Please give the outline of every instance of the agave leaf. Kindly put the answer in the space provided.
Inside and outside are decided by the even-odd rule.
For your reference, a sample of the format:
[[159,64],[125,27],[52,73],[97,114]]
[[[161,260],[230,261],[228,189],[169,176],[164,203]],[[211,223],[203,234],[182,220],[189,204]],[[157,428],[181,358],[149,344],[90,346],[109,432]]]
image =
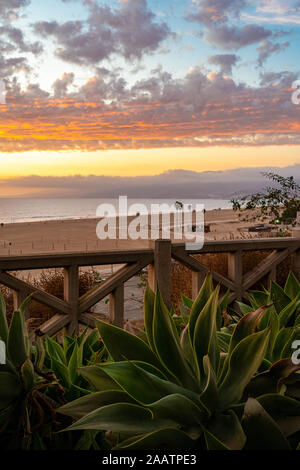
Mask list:
[[244,315],[250,312],[251,312],[255,311],[253,307],[254,306],[250,306],[242,302],[237,302],[238,305],[242,315]]
[[155,298],[155,302],[153,324],[153,335],[155,348],[158,358],[166,370],[173,376],[173,380],[184,386],[189,387],[194,390],[198,390],[196,379],[192,374],[191,369],[182,352],[179,342],[179,338],[175,336],[174,330],[170,316],[159,291],[158,291]]
[[155,295],[151,288],[147,285],[144,296],[144,315],[145,329],[147,337],[148,342],[153,352],[155,352],[155,349],[153,337],[153,330],[152,332],[153,327],[154,307],[155,299]]
[[7,353],[10,360],[11,360],[15,367],[19,367],[26,361],[27,357],[26,331],[24,315],[19,311],[15,311],[12,317],[8,333],[7,348]]
[[206,444],[207,450],[211,450],[215,451],[222,450],[230,450],[229,447],[226,446],[211,433],[206,429],[204,429],[204,433]]
[[279,314],[289,304],[291,300],[287,294],[285,294],[285,292],[276,282],[272,280],[271,282],[270,291],[270,296],[274,305],[276,312]]
[[68,366],[69,375],[71,380],[71,382],[75,382],[78,376],[78,369],[82,364],[81,358],[80,357],[80,353],[79,349],[82,351],[82,348],[79,348],[78,345],[79,344],[75,343],[71,358],[70,359]]
[[21,375],[25,390],[28,392],[29,391],[33,388],[34,384],[35,376],[34,368],[32,362],[28,359],[22,364],[21,369]]
[[254,309],[256,310],[261,306],[267,305],[269,303],[268,301],[269,297],[269,293],[261,291],[254,290],[250,290],[249,293],[250,293],[249,298],[251,304]]
[[83,362],[85,363],[88,359],[90,356],[90,348],[98,342],[99,336],[98,330],[94,329],[93,329],[90,334],[86,337],[83,346]]
[[65,388],[69,388],[72,382],[71,379],[69,370],[67,366],[57,359],[57,358],[53,357],[51,360],[51,367],[57,378]]
[[47,336],[45,340],[45,345],[47,353],[50,359],[55,358],[59,361],[60,361],[65,365],[67,365],[66,356],[63,348],[58,342]]
[[298,280],[292,271],[290,271],[287,279],[285,284],[284,291],[287,296],[291,299],[293,299],[299,295],[300,288],[300,284]]
[[163,379],[157,376],[155,369],[150,372],[149,365],[145,364],[148,370],[142,367],[142,363],[122,362],[117,363],[104,364],[100,367],[102,372],[105,373],[134,399],[141,404],[148,405],[162,398],[167,395],[179,393],[197,402],[198,400],[198,395],[169,381]]
[[[193,428],[193,433],[196,432],[194,428],[202,422],[206,415],[201,406],[199,408],[195,403],[185,396],[177,393],[177,394],[168,395],[153,403],[146,406],[153,412],[154,417],[160,419],[170,419],[186,428],[191,427]],[[200,426],[197,431],[201,430]]]
[[1,293],[0,294],[0,339],[1,339],[6,343],[7,343],[8,331],[8,327],[6,315],[6,306],[5,301]]
[[293,341],[296,333],[296,329],[292,327],[288,328],[282,328],[278,333],[275,339],[273,348],[273,352],[272,356],[274,361],[277,361],[285,357],[290,357],[291,353],[291,344]]
[[197,320],[199,315],[203,309],[205,305],[209,299],[213,291],[213,286],[212,275],[208,274],[204,282],[201,287],[200,291],[191,308],[189,326],[192,343],[194,342],[194,332]]
[[293,376],[294,373],[300,370],[300,365],[296,365],[292,363],[291,358],[287,358],[279,361],[273,364],[269,370],[256,375],[249,383],[246,388],[245,393],[249,396],[255,397],[266,394],[273,393],[277,393],[280,391],[281,385],[287,379]]
[[270,416],[272,417],[279,427],[284,436],[288,437],[296,432],[300,431],[300,401],[278,394],[268,394],[257,398],[259,402]]
[[35,365],[41,370],[44,364],[46,352],[45,351],[44,343],[40,337],[39,336],[37,337],[36,346]]
[[199,370],[197,361],[195,357],[195,352],[192,346],[189,331],[189,325],[187,324],[185,328],[183,330],[180,337],[180,344],[183,352],[187,361],[188,361],[194,372],[197,377],[199,374]]
[[143,361],[160,368],[160,364],[155,355],[144,341],[132,334],[115,326],[99,320],[95,318],[95,322],[98,328],[102,340],[114,361],[131,360]]
[[205,374],[206,382],[200,397],[201,402],[212,412],[218,407],[218,396],[217,381],[215,373],[210,361],[209,356],[205,355],[203,359],[203,369]]
[[258,329],[263,330],[270,327],[270,338],[268,346],[266,353],[266,358],[272,361],[272,353],[275,341],[280,328],[280,324],[279,317],[276,311],[274,306],[270,306],[272,307],[267,308],[261,317],[259,321]]
[[263,314],[268,308],[268,306],[261,306],[256,311],[252,311],[245,314],[238,322],[232,334],[228,352],[231,354],[233,350],[241,340],[253,333],[254,333],[257,327],[259,320]]
[[105,406],[98,409],[81,418],[73,424],[64,430],[65,431],[86,429],[89,430],[109,430],[112,432],[132,434],[149,433],[163,427],[178,427],[178,425],[170,420],[164,420],[154,419],[151,411],[143,407],[134,404],[126,403],[118,403]]
[[229,410],[228,414],[218,413],[210,420],[208,430],[213,436],[216,439],[224,446],[229,449],[234,450],[241,450],[245,446],[246,440],[246,436],[238,418],[234,411]]
[[91,412],[104,406],[116,403],[134,403],[134,400],[125,392],[121,390],[108,390],[100,392],[96,392],[86,395],[64,405],[57,410],[58,412],[72,417],[78,419],[86,415]]
[[281,327],[285,327],[288,323],[290,319],[293,315],[295,311],[299,308],[300,302],[299,297],[300,299],[300,291],[298,295],[283,309],[281,311],[279,314],[280,325]]
[[86,379],[95,391],[116,390],[120,390],[120,386],[98,366],[87,366],[78,369],[83,378]]
[[242,423],[244,429],[247,436],[247,449],[254,450],[290,450],[290,446],[287,440],[282,433],[278,425],[266,411],[260,403],[255,398],[249,398],[246,403]]
[[178,451],[182,450],[187,451],[193,447],[195,443],[186,433],[178,429],[168,428],[164,429],[160,429],[148,434],[133,437],[125,440],[116,446],[115,446],[113,450],[124,449],[145,450],[149,451],[154,450],[174,450]]
[[200,372],[200,378],[204,374],[203,365],[203,359],[205,355],[209,356],[213,368],[216,372],[218,370],[219,352],[216,330],[216,319],[218,303],[219,287],[217,287],[210,296],[204,307],[198,316],[194,330],[194,336],[193,341],[196,355]]
[[232,404],[238,403],[242,396],[245,388],[250,381],[252,377],[258,369],[264,357],[269,341],[270,331],[264,329],[264,331],[252,334],[243,339],[235,348],[229,357],[228,369],[225,377],[219,388],[219,396],[221,409],[226,409]]
[[190,310],[193,307],[194,301],[183,294],[181,295],[182,301],[183,303],[185,307],[186,307]]
[[22,391],[22,387],[21,383],[17,377],[17,376],[8,372],[0,372],[0,410],[4,409],[13,402],[15,398],[19,396]]
[[228,289],[224,295],[219,303],[218,307],[217,318],[217,324],[216,324],[218,332],[221,329],[222,325],[222,316],[224,309],[226,312],[228,305],[228,301],[230,293],[230,289]]
[[31,294],[25,298],[25,299],[21,304],[19,307],[19,310],[24,317],[25,319],[25,313],[26,309],[28,306],[34,295],[34,293]]
[[217,331],[217,337],[219,346],[222,352],[228,353],[230,340],[231,340],[231,336],[230,334],[223,331]]

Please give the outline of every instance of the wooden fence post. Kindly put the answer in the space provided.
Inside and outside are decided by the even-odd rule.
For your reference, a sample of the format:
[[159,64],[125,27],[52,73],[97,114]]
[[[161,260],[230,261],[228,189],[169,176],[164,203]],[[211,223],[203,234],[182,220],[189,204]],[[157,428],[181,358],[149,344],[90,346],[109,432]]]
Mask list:
[[243,251],[239,250],[231,253],[228,253],[228,275],[229,279],[233,281],[235,285],[235,288],[236,298],[239,302],[240,301],[242,300],[243,290],[242,286],[243,284],[242,276],[243,278],[242,264],[242,252]]
[[171,306],[171,240],[167,239],[159,239],[155,240],[154,255],[154,264],[148,266],[148,281],[149,285],[154,291],[159,288],[163,299],[167,307],[170,308]]
[[79,303],[79,269],[77,265],[71,265],[64,269],[64,300],[68,302],[71,308],[71,321],[68,328],[70,335],[74,332],[78,335],[79,329],[79,315],[80,315],[78,307]]
[[122,283],[110,294],[109,299],[109,313],[110,323],[120,328],[124,328],[124,284]]
[[192,299],[194,299],[197,297],[203,283],[207,274],[203,271],[192,271]]
[[[295,275],[300,282],[300,246],[299,248],[292,256],[292,269]],[[300,214],[298,211],[298,215],[297,220],[298,224],[292,231],[292,237],[299,240],[299,246],[300,244]]]

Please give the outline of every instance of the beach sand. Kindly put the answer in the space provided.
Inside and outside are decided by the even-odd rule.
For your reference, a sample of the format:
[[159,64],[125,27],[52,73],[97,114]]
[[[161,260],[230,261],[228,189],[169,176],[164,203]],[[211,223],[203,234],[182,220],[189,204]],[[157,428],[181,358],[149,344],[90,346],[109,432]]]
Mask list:
[[[146,240],[98,240],[96,233],[96,229],[99,219],[66,219],[64,220],[58,220],[31,222],[0,224],[0,256],[11,256],[26,255],[44,253],[54,253],[94,251],[104,251],[130,249],[149,248],[153,242]],[[210,232],[204,235],[206,240],[230,239],[239,238],[250,238],[250,234],[247,234],[248,227],[254,224],[239,221],[237,213],[229,209],[223,210],[213,210],[205,212],[205,224],[210,225]]]

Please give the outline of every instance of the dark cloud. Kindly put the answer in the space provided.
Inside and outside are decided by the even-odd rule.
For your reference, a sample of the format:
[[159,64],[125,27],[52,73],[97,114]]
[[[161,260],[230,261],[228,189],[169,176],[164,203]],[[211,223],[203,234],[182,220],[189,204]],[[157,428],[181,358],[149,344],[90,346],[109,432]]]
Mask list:
[[264,40],[257,49],[258,53],[259,51],[258,64],[261,68],[262,67],[266,61],[271,55],[275,53],[279,53],[285,50],[290,44],[289,42],[278,43],[274,43],[269,40]]
[[74,74],[72,73],[64,73],[61,79],[57,79],[53,84],[54,96],[54,98],[62,98],[66,96],[67,92],[68,86],[72,84],[74,80]]
[[[114,198],[124,193],[130,198],[172,198],[176,199],[183,198],[193,198],[198,200],[202,198],[229,198],[238,194],[247,194],[253,191],[258,191],[266,186],[266,179],[262,176],[262,172],[273,171],[283,176],[293,175],[300,183],[300,164],[282,168],[270,167],[248,168],[238,168],[233,170],[200,172],[181,170],[171,170],[155,176],[117,177],[89,175],[89,176],[50,177],[32,176],[4,179],[0,180],[0,188],[7,186],[27,189],[30,188],[34,189],[34,197],[55,195],[55,197],[79,197]],[[37,192],[40,187],[41,193]]]
[[243,47],[251,45],[261,41],[272,36],[272,31],[265,28],[261,26],[254,25],[245,25],[240,27],[234,26],[222,25],[216,28],[212,28],[207,31],[205,35],[205,39],[213,46],[218,47],[225,50],[237,50]]
[[114,10],[107,6],[100,6],[96,4],[90,4],[90,15],[87,21],[70,21],[60,24],[56,21],[49,22],[45,21],[36,23],[34,27],[35,33],[45,38],[51,36],[55,38],[58,45],[55,55],[68,62],[82,64],[90,64],[95,65],[114,54],[119,54],[128,59],[140,59],[143,55],[155,51],[159,46],[170,34],[169,28],[165,22],[157,23],[154,13],[148,9],[146,0],[127,0],[126,2],[122,2],[118,9]]
[[201,23],[208,27],[221,23],[226,22],[229,16],[239,17],[240,13],[249,3],[247,0],[198,0],[196,3],[196,11],[188,15],[188,19]]
[[13,16],[17,16],[20,9],[25,7],[29,5],[30,4],[30,0],[1,0],[0,5],[0,17],[7,18],[11,17],[13,14]]
[[0,35],[1,39],[5,38],[9,41],[11,46],[9,52],[15,49],[19,52],[30,52],[36,55],[41,53],[43,49],[42,44],[39,42],[30,43],[25,41],[23,33],[21,29],[8,25],[0,26]]
[[219,54],[217,55],[209,56],[208,61],[211,65],[212,64],[219,66],[220,68],[221,73],[231,75],[232,73],[232,69],[240,59],[237,55],[233,54]]

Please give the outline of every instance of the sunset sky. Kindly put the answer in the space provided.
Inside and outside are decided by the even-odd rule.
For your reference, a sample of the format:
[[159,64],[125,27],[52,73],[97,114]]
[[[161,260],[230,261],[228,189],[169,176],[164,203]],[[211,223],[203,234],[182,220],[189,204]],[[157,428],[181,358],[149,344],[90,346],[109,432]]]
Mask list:
[[138,177],[169,174],[178,169],[192,172],[223,171],[244,168],[274,167],[281,168],[300,164],[300,105],[292,104],[293,83],[300,78],[299,46],[300,42],[300,0],[260,0],[107,0],[0,0],[0,78],[5,87],[0,106],[0,196],[50,194],[48,181],[54,181],[50,190],[58,195],[75,174],[84,177],[86,182],[93,177]]

